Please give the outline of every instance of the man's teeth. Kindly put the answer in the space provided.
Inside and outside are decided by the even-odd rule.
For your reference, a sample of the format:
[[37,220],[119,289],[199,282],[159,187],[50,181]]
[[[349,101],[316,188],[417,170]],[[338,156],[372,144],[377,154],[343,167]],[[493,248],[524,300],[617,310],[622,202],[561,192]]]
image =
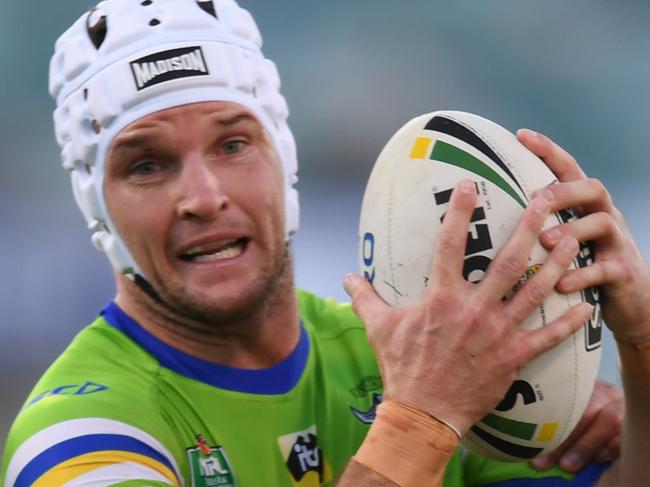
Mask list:
[[189,251],[186,254],[191,261],[196,262],[206,262],[219,260],[237,257],[242,254],[243,246],[240,242],[233,242],[226,247],[212,253],[201,253],[202,249],[198,246],[193,248]]

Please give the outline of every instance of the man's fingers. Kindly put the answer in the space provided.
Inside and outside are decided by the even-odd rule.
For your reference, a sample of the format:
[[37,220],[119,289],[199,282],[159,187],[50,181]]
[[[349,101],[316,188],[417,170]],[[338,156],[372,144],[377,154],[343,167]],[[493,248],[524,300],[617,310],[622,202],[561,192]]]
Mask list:
[[569,436],[554,450],[546,455],[535,458],[531,463],[533,467],[539,470],[546,470],[560,463],[562,458],[562,466],[572,472],[590,462],[596,462],[601,463],[611,461],[620,456],[620,434],[622,426],[623,403],[622,394],[619,388],[599,380],[595,385],[589,402],[579,421]]
[[[562,469],[571,472],[576,472],[588,463],[604,458],[604,461],[610,461],[612,455],[616,456],[616,437],[612,438],[612,430],[620,430],[622,421],[622,411],[621,404],[617,402],[612,402],[601,409],[586,430],[576,441],[560,459],[559,464]],[[613,441],[612,446],[610,451],[610,443]]]
[[488,267],[487,273],[482,283],[482,287],[490,298],[498,301],[508,294],[519,281],[526,270],[531,250],[538,239],[540,231],[549,211],[549,202],[540,194],[530,202],[512,235]]
[[558,281],[555,287],[558,292],[563,293],[570,293],[593,286],[609,285],[626,282],[632,273],[632,269],[623,261],[605,260],[601,260],[583,268],[568,270]]
[[612,438],[606,446],[602,448],[596,457],[594,462],[601,463],[611,462],[620,457],[621,443],[621,438],[620,434]]
[[597,385],[585,411],[569,436],[554,450],[546,455],[535,458],[531,463],[536,468],[540,470],[545,470],[555,466],[586,432],[593,422],[599,411],[606,405],[601,402],[604,400],[608,400],[608,398],[601,398],[597,391],[598,387]]
[[347,274],[344,279],[343,284],[345,290],[351,298],[352,302],[352,308],[357,315],[367,326],[371,326],[380,314],[384,312],[389,307],[378,295],[370,283],[365,279],[358,275],[352,274]]
[[586,212],[591,213],[602,211],[604,212],[613,213],[615,207],[613,203],[611,195],[601,181],[595,178],[585,178],[580,180],[551,184],[533,193],[535,195],[542,190],[550,196],[552,211],[559,211],[565,208],[573,208],[578,207]]
[[446,285],[458,279],[461,274],[467,239],[467,233],[471,218],[475,209],[477,197],[475,183],[467,178],[457,184],[452,193],[448,208],[443,220],[441,228],[434,251],[431,274],[429,284],[433,289],[440,285]]
[[593,305],[584,302],[576,305],[559,317],[547,325],[543,327],[528,331],[522,332],[524,337],[520,345],[520,352],[519,363],[524,364],[560,343],[579,329],[589,318],[593,311]]
[[520,324],[538,307],[543,303],[545,299],[565,272],[578,252],[578,243],[573,237],[565,237],[551,252],[541,267],[515,294],[507,304],[508,313],[515,323]]
[[521,129],[517,131],[517,136],[520,142],[544,161],[551,170],[558,178],[562,182],[579,180],[586,177],[574,158],[566,151],[547,137],[543,135],[528,129]]
[[571,236],[580,242],[599,241],[605,245],[622,245],[624,242],[615,240],[616,236],[621,235],[618,231],[617,224],[607,213],[601,212],[597,212],[583,217],[565,224],[557,225],[546,230],[540,235],[540,242],[547,248],[551,248],[557,244],[564,236]]

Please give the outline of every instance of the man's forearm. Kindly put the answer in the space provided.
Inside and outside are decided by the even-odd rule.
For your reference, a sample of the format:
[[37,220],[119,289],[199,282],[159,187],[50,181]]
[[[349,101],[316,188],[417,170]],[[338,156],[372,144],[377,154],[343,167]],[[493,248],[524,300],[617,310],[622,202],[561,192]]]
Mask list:
[[337,487],[394,487],[398,485],[370,469],[352,460],[348,464],[343,474],[337,483]]
[[650,468],[648,468],[648,453],[650,449],[650,340],[640,345],[636,345],[624,342],[618,342],[622,379],[624,387],[625,401],[625,414],[621,450],[621,458],[604,476],[598,486],[637,487],[647,487],[650,483]]

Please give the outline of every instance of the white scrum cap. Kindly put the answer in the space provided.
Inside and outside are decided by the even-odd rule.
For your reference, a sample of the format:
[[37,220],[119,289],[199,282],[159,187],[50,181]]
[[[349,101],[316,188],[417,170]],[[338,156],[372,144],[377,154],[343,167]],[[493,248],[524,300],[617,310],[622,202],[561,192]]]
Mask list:
[[294,185],[298,179],[295,143],[287,122],[288,108],[280,92],[280,80],[274,63],[264,57],[261,50],[262,40],[253,18],[233,0],[105,0],[81,17],[57,40],[50,66],[50,93],[56,100],[54,119],[57,140],[62,150],[63,166],[70,171],[75,199],[93,233],[92,240],[97,248],[106,253],[114,269],[131,277],[142,273],[110,219],[103,194],[104,165],[107,153],[115,136],[130,123],[142,117],[167,108],[201,101],[229,101],[243,105],[254,113],[269,134],[283,164],[285,199],[286,239],[297,230],[299,218],[298,195]]

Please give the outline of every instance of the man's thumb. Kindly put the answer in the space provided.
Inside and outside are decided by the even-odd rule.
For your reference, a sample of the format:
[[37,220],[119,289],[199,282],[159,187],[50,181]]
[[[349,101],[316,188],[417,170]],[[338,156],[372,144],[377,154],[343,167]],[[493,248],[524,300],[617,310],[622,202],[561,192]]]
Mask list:
[[387,306],[384,302],[378,295],[370,283],[359,275],[351,274],[346,274],[343,284],[345,290],[351,298],[352,302],[352,308],[359,318],[367,325],[373,322],[373,318],[384,310]]

